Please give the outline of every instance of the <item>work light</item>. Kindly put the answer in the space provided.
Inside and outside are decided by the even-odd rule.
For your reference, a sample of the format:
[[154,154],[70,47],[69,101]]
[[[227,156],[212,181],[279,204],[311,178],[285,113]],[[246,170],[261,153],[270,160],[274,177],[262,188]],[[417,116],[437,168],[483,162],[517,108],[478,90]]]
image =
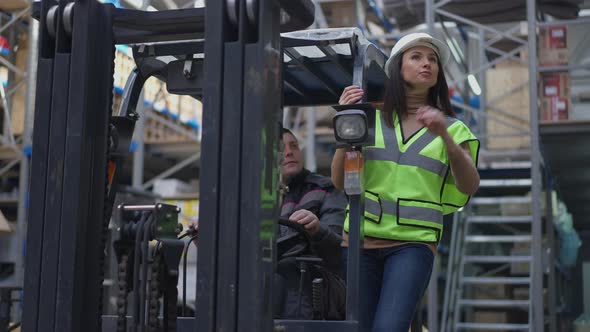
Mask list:
[[333,118],[335,137],[338,142],[352,144],[359,144],[365,142],[368,137],[368,124],[367,117],[364,111],[356,109],[350,109],[348,110],[340,111]]

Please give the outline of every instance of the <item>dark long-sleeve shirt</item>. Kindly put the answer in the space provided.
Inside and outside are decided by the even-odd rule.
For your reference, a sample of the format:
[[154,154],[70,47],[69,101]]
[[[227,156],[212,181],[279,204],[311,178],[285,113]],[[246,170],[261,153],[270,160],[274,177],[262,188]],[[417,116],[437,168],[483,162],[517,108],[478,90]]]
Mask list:
[[[330,178],[316,174],[304,169],[304,170],[292,178],[288,185],[288,191],[284,194],[281,210],[281,217],[287,218],[296,211],[303,209],[308,210],[316,215],[320,221],[320,230],[312,238],[312,248],[317,255],[324,261],[324,266],[335,273],[340,273],[341,252],[342,232],[347,201],[345,194],[334,187]],[[280,232],[282,236],[291,230],[285,227],[281,227]]]

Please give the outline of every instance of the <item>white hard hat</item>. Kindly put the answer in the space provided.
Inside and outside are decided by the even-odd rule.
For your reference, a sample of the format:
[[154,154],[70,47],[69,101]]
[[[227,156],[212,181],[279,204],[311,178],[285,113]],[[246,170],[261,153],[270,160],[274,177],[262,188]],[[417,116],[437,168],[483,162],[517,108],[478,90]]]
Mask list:
[[445,65],[450,57],[450,49],[441,41],[432,37],[432,36],[426,33],[411,33],[401,38],[394,46],[384,68],[387,75],[389,76],[390,68],[389,68],[393,58],[397,55],[402,53],[410,48],[417,46],[425,46],[430,48],[438,55],[441,65]]

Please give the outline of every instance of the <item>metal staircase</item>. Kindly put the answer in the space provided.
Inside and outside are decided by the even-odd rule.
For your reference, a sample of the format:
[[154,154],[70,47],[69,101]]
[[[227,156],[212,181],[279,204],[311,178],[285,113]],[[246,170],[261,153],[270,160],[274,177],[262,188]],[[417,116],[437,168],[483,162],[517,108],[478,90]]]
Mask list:
[[462,212],[455,215],[451,239],[451,244],[441,326],[441,332],[468,331],[533,331],[531,320],[533,310],[532,292],[532,260],[531,251],[533,239],[530,190],[532,182],[529,175],[523,178],[521,169],[519,178],[500,178],[482,179],[479,192]]

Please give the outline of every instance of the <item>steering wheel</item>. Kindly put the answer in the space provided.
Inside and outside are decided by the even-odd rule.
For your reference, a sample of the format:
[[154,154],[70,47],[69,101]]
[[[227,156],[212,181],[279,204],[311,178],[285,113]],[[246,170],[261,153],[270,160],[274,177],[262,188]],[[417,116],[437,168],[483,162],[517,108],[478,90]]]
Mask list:
[[285,218],[280,218],[278,223],[295,231],[280,237],[277,240],[277,258],[280,259],[299,256],[310,252],[311,248],[311,238],[304,226],[291,221]]

